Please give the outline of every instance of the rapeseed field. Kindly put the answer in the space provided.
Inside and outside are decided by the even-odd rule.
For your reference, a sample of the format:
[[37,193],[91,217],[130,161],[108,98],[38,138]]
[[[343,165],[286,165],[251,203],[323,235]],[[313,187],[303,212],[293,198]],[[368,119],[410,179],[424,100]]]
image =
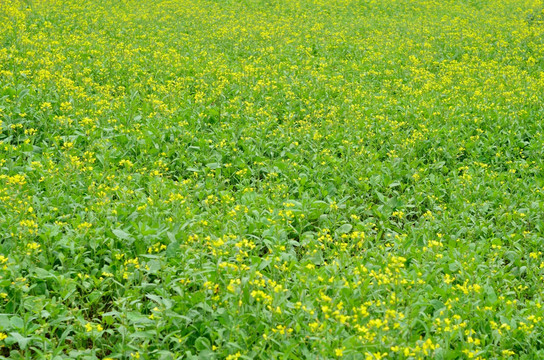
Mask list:
[[537,0],[0,0],[0,358],[20,359],[543,359],[544,353],[544,2]]

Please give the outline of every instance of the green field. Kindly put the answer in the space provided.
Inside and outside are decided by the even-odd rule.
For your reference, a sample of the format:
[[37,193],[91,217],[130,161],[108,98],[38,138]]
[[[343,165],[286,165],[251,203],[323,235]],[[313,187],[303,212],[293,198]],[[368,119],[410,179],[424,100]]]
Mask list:
[[0,359],[544,359],[544,2],[540,0],[0,0]]

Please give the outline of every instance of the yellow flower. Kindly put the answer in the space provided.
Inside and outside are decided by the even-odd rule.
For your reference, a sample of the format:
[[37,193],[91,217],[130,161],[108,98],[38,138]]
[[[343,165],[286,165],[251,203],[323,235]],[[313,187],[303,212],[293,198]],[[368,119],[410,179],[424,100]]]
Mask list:
[[235,353],[237,354],[232,354],[227,356],[226,359],[227,360],[236,360],[240,358],[241,357],[241,353],[239,352]]
[[510,350],[502,350],[502,356],[508,357],[507,356],[515,355],[515,352]]

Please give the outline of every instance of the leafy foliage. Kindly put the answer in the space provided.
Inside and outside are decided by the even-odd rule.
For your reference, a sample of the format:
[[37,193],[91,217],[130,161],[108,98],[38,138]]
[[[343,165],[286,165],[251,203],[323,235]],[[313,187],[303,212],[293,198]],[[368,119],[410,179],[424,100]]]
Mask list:
[[544,358],[543,330],[544,136],[542,126],[544,84],[543,3],[536,0],[254,0],[231,1],[193,0],[1,0],[0,5],[0,321],[0,355],[5,358],[92,359],[299,359],[308,358],[383,359]]

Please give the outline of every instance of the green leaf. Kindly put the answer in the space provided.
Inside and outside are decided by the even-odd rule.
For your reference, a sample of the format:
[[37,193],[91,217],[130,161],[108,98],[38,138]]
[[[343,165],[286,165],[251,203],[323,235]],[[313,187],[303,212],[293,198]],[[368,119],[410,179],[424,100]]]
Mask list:
[[209,163],[205,165],[208,167],[208,168],[214,170],[212,169],[217,169],[221,167],[222,166],[218,163],[214,162],[215,163]]
[[17,316],[14,316],[10,318],[11,325],[15,328],[18,329],[23,329],[24,327],[24,323],[23,319]]
[[491,285],[485,285],[484,287],[484,291],[490,303],[492,304],[496,303],[497,299],[497,297],[496,293],[494,289]]
[[344,224],[337,229],[337,232],[340,234],[346,234],[350,232],[352,230],[353,226],[351,224],[345,223],[347,224]]
[[195,342],[195,348],[199,351],[207,350],[211,348],[211,344],[208,338],[203,337],[199,337]]
[[9,334],[16,340],[19,346],[22,350],[25,350],[26,349],[28,344],[32,338],[28,337],[25,337],[18,333],[14,332],[10,332]]
[[124,231],[120,229],[113,229],[112,231],[114,235],[120,239],[125,240],[129,240],[131,237],[131,235]]

